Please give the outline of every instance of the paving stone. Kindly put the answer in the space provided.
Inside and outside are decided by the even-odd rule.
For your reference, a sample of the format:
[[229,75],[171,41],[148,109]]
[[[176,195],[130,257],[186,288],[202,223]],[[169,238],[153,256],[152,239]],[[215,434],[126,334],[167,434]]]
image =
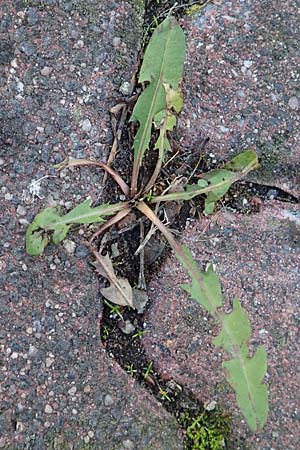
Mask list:
[[212,153],[219,160],[226,160],[236,153],[251,148],[258,152],[260,159],[260,170],[250,174],[248,178],[263,184],[279,187],[300,198],[300,124],[298,106],[299,102],[300,60],[298,45],[300,34],[298,19],[300,0],[289,0],[280,6],[277,0],[232,0],[208,5],[201,14],[184,20],[183,24],[187,31],[187,55],[184,86],[185,96],[184,113],[180,116],[178,133],[185,151],[195,149],[202,139],[207,137],[211,139],[205,149],[206,154]]
[[[129,448],[132,442],[136,449],[152,448],[166,450],[182,448],[178,424],[157,402],[112,360],[107,356],[101,344],[100,331],[102,308],[98,294],[98,285],[91,268],[89,254],[80,236],[72,236],[72,247],[50,246],[40,259],[25,255],[24,242],[27,223],[18,220],[21,215],[30,221],[48,202],[72,207],[88,195],[101,201],[101,175],[95,171],[65,171],[65,177],[58,177],[52,165],[81,152],[84,158],[106,158],[112,136],[109,112],[113,99],[120,97],[119,86],[131,78],[142,34],[143,2],[128,1],[50,0],[24,2],[9,0],[0,4],[0,61],[1,67],[0,108],[1,198],[0,239],[1,272],[0,313],[0,347],[3,352],[0,380],[0,446],[6,450],[79,449],[88,448],[114,450],[124,443]],[[93,127],[91,131],[89,124],[82,130],[79,124],[88,118]],[[114,403],[103,401],[108,392]],[[115,51],[112,42],[119,38],[119,46]]]
[[270,395],[270,412],[267,424],[262,432],[253,435],[248,431],[236,406],[234,395],[225,381],[221,366],[222,356],[219,349],[212,345],[212,338],[218,334],[218,328],[206,312],[180,289],[180,284],[187,283],[187,277],[174,256],[168,259],[161,272],[150,284],[149,291],[151,308],[145,316],[148,333],[143,338],[148,357],[152,358],[154,366],[165,379],[172,379],[191,390],[200,401],[207,402],[216,401],[225,410],[233,414],[233,424],[234,436],[242,442],[238,449],[269,450],[276,448],[297,449],[300,438],[298,411],[300,400],[300,386],[298,374],[298,362],[300,357],[299,330],[300,289],[299,280],[300,254],[300,206],[273,201],[262,204],[260,212],[251,215],[235,214],[224,209],[216,214],[199,222],[194,221],[182,234],[182,240],[191,250],[202,271],[209,262],[213,262],[221,278],[224,300],[226,309],[230,309],[233,297],[239,297],[250,318],[253,334],[251,342],[254,349],[260,344],[266,345],[268,357],[268,370],[266,378]]

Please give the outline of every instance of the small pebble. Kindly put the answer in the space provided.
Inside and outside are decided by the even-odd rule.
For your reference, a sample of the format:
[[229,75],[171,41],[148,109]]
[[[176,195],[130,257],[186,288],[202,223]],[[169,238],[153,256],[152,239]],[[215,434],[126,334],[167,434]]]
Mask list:
[[114,37],[113,40],[113,45],[114,47],[118,47],[119,46],[121,42],[121,38],[117,37]]
[[41,75],[45,76],[49,76],[52,73],[53,69],[52,67],[46,66],[41,70]]
[[290,109],[294,110],[298,110],[299,108],[299,101],[298,97],[294,96],[293,96],[289,99],[288,103],[288,107],[289,105]]
[[45,362],[46,368],[50,368],[54,361],[54,359],[49,357],[46,357]]
[[17,89],[18,93],[22,94],[24,90],[24,85],[20,80],[17,84]]
[[134,442],[133,442],[129,439],[127,439],[122,442],[122,447],[123,445],[124,449],[129,450],[134,450],[135,446]]
[[104,399],[104,402],[105,406],[112,406],[114,404],[114,400],[112,396],[109,394],[107,394]]
[[86,394],[89,394],[91,391],[91,386],[89,385],[85,385],[87,386],[84,386],[83,392]]
[[48,403],[45,407],[45,413],[48,414],[52,414],[53,410],[53,409]]
[[135,326],[128,320],[124,321],[120,321],[119,323],[119,327],[122,332],[127,335],[135,331]]
[[33,56],[37,49],[36,45],[32,42],[28,41],[28,42],[25,41],[20,44],[20,50],[28,56]]
[[30,345],[28,355],[30,357],[35,357],[37,355],[38,351],[38,350],[34,345]]
[[21,216],[25,216],[27,214],[26,207],[25,209],[22,205],[18,205],[17,209],[16,213],[17,211],[17,215]]
[[77,390],[76,386],[71,387],[68,391],[68,394],[71,396],[75,395],[75,394]]
[[68,254],[73,255],[75,251],[76,245],[74,241],[67,239],[63,242],[63,246]]
[[126,96],[132,95],[131,94],[132,92],[131,83],[126,81],[127,82],[123,82],[119,89],[121,93],[125,95]]
[[205,404],[204,406],[206,411],[211,411],[215,410],[216,406],[217,406],[217,402],[214,400],[212,400],[212,401]]
[[83,131],[88,133],[89,132],[91,131],[92,125],[89,119],[84,119],[86,120],[83,120],[81,127]]
[[246,67],[248,69],[253,65],[253,61],[249,60],[244,60],[244,67]]

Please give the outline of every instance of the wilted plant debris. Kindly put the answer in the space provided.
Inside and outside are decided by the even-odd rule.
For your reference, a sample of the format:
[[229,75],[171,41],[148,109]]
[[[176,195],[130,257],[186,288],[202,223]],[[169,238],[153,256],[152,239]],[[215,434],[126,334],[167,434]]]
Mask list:
[[[179,243],[168,226],[178,214],[184,202],[196,201],[200,196],[204,204],[204,215],[213,214],[217,202],[222,199],[232,185],[258,166],[257,155],[251,150],[241,153],[219,168],[203,173],[198,163],[190,171],[174,178],[166,178],[164,166],[172,163],[172,143],[168,134],[176,125],[177,116],[183,107],[183,97],[181,88],[185,55],[185,36],[175,18],[168,16],[155,30],[146,49],[138,80],[143,89],[136,102],[130,118],[137,128],[133,144],[133,165],[130,180],[125,180],[110,164],[116,157],[115,152],[106,165],[101,162],[85,160],[66,160],[59,168],[94,166],[102,168],[119,186],[122,201],[94,206],[92,199],[87,199],[66,214],[62,214],[58,207],[49,207],[37,215],[27,229],[26,238],[26,250],[29,255],[41,255],[50,241],[58,245],[67,235],[74,225],[100,224],[99,228],[87,232],[88,242],[97,272],[109,282],[109,286],[101,289],[102,294],[110,304],[117,304],[124,323],[119,324],[127,334],[140,333],[144,331],[140,324],[129,323],[124,311],[133,309],[143,311],[146,301],[141,293],[145,288],[145,267],[147,258],[153,262],[155,257],[146,256],[155,246],[158,256],[167,242],[190,277],[191,282],[181,287],[210,314],[220,326],[220,333],[213,343],[224,350],[230,358],[223,363],[225,377],[235,392],[238,405],[250,429],[255,431],[264,427],[268,412],[268,392],[263,380],[267,368],[265,347],[259,346],[251,357],[248,345],[251,336],[250,322],[238,298],[233,299],[233,310],[229,313],[223,312],[220,280],[211,263],[202,273],[193,258],[190,250]],[[113,263],[112,246],[109,253],[105,248],[105,243],[111,239],[116,230],[117,236],[133,228],[138,235],[134,251],[139,262],[139,275],[134,286],[123,276],[118,275]],[[149,362],[145,362],[143,377],[146,382],[154,385],[164,402],[170,401],[170,394],[165,386],[161,386]],[[105,324],[104,342],[110,332],[111,324]],[[128,361],[128,371],[133,373],[137,369]],[[115,253],[122,259],[122,252],[114,246]],[[100,248],[97,243],[101,234]],[[194,428],[199,425],[195,418]],[[158,232],[164,237],[159,239]],[[189,425],[191,434],[193,425]]]

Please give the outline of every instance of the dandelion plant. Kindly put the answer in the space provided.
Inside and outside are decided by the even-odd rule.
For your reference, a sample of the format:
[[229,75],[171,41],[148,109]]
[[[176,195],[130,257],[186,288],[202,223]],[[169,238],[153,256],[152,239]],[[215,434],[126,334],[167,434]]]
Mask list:
[[[232,184],[243,177],[258,166],[257,154],[250,150],[238,155],[222,167],[201,175],[196,184],[186,183],[180,191],[172,190],[156,195],[151,191],[161,174],[161,167],[171,146],[167,135],[176,125],[177,114],[181,111],[183,104],[181,88],[185,55],[185,37],[182,29],[173,17],[167,17],[155,30],[146,49],[138,80],[144,87],[134,107],[130,120],[138,125],[133,145],[133,165],[130,183],[126,183],[117,172],[101,162],[85,160],[67,160],[60,167],[70,167],[86,165],[94,165],[100,167],[113,177],[126,197],[125,201],[114,204],[104,204],[94,208],[91,199],[86,200],[72,210],[63,215],[58,207],[50,207],[37,214],[26,233],[26,250],[29,255],[41,255],[49,241],[57,244],[63,240],[74,224],[84,224],[99,223],[100,227],[90,240],[91,251],[94,257],[96,270],[109,281],[110,287],[102,289],[102,295],[112,303],[134,307],[132,289],[127,280],[117,276],[108,255],[102,256],[93,245],[95,238],[101,233],[105,232],[132,211],[137,210],[150,220],[165,237],[190,278],[190,283],[181,287],[212,316],[219,325],[220,329],[219,335],[213,340],[214,345],[222,348],[228,356],[223,363],[225,377],[235,393],[238,405],[252,432],[262,428],[267,420],[268,410],[268,395],[267,386],[263,381],[267,368],[266,349],[260,345],[252,355],[249,349],[249,341],[251,337],[250,323],[246,312],[239,299],[234,298],[231,313],[224,313],[220,280],[211,264],[204,272],[200,270],[189,249],[178,242],[168,228],[158,217],[155,207],[166,202],[184,202],[200,196],[204,198],[204,213],[208,215],[213,212],[217,201],[223,197]],[[145,154],[150,151],[155,153],[157,159],[153,172],[145,182],[141,183],[140,170],[143,165]]]

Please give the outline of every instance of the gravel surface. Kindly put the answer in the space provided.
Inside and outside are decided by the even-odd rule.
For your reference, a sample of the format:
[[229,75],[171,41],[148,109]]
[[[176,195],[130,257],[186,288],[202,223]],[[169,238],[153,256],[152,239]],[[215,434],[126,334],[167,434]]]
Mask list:
[[100,336],[101,306],[96,281],[91,268],[88,249],[82,244],[82,237],[73,235],[59,247],[49,246],[42,258],[32,258],[25,255],[24,236],[28,224],[42,207],[58,204],[69,209],[89,195],[101,201],[101,173],[95,169],[56,173],[52,166],[68,157],[106,158],[112,138],[108,110],[120,96],[119,87],[132,77],[142,30],[142,4],[134,1],[56,0],[1,1],[0,14],[0,152],[1,177],[0,260],[0,344],[1,358],[0,381],[0,448],[13,450],[74,449],[137,450],[155,448],[165,450],[181,448],[176,421],[143,389],[138,386],[102,349]]

